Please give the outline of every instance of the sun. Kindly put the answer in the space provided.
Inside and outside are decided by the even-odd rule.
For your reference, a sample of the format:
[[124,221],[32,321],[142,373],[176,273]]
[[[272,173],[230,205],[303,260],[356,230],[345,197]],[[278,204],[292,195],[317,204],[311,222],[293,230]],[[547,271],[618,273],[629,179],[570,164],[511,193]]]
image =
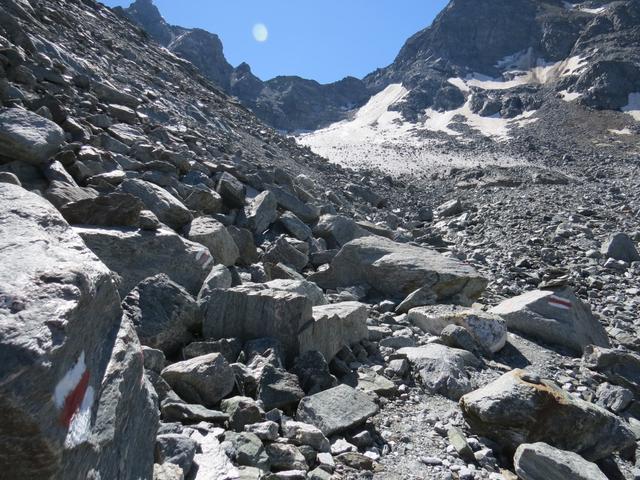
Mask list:
[[258,23],[253,26],[252,32],[254,39],[258,42],[262,43],[267,41],[269,34],[267,27],[262,23]]

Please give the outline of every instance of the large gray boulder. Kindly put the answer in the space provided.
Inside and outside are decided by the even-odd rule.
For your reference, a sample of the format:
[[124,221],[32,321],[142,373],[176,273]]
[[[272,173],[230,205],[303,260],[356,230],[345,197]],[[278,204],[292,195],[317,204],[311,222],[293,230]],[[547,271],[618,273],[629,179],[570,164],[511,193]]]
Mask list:
[[433,305],[435,306],[419,307],[410,310],[407,316],[407,320],[427,333],[440,336],[447,325],[458,325],[468,330],[477,343],[486,351],[493,353],[497,352],[505,346],[507,339],[507,329],[506,322],[499,316],[478,310],[458,307],[453,305]]
[[298,421],[316,426],[326,437],[345,431],[362,424],[370,417],[378,413],[378,407],[367,394],[346,385],[340,385],[330,389],[304,398],[299,404],[296,417]]
[[118,290],[124,298],[140,281],[160,273],[165,273],[173,281],[182,286],[192,295],[197,294],[213,265],[213,259],[207,248],[202,245],[184,239],[169,229],[163,229],[156,231],[147,231],[132,229],[75,227],[75,231],[80,235],[87,245],[110,269],[118,274],[119,278]]
[[64,141],[64,131],[56,124],[48,119],[29,111],[18,108],[0,108],[0,156],[12,160],[17,160],[40,166],[44,166],[51,156],[55,154]]
[[67,451],[63,459],[64,467],[61,478],[89,478],[144,479],[152,476],[154,460],[153,449],[159,423],[158,398],[153,388],[144,375],[143,355],[135,330],[131,322],[123,318],[102,383],[99,395],[96,400],[97,410],[89,441]]
[[193,220],[185,229],[186,236],[192,241],[199,243],[207,247],[212,255],[215,261],[225,266],[233,266],[239,257],[239,250],[233,238],[224,225],[220,222],[211,217],[200,217]]
[[135,327],[142,344],[149,347],[161,350],[167,355],[171,355],[175,353],[192,339],[192,333],[197,332],[201,327],[202,317],[195,299],[179,285],[171,281],[167,275],[159,274],[141,281],[129,294],[123,301],[123,308],[126,316],[131,320]]
[[108,226],[134,226],[138,224],[140,213],[145,207],[143,203],[136,197],[132,195],[124,193],[115,192],[109,194],[96,197],[87,198],[67,203],[60,208],[62,215],[70,224],[83,225]]
[[469,305],[475,301],[485,289],[488,281],[478,274],[474,268],[457,260],[445,257],[432,250],[411,245],[396,243],[383,237],[371,236],[357,239],[346,244],[332,261],[329,269],[310,276],[309,280],[317,283],[325,289],[361,285],[366,285],[383,294],[400,299],[421,288],[431,290],[437,301],[447,301],[464,305]]
[[640,355],[632,352],[620,349],[610,349],[593,346],[587,346],[584,351],[582,362],[583,366],[606,376],[611,383],[624,387],[633,391],[636,397],[640,397]]
[[635,434],[617,416],[598,406],[574,397],[550,381],[542,380],[537,376],[518,369],[505,374],[490,384],[461,397],[460,404],[464,415],[474,433],[490,438],[512,453],[523,443],[543,442],[560,449],[578,453],[588,460],[596,461],[635,444]]
[[313,321],[301,331],[299,336],[300,346],[300,353],[311,351],[319,351],[328,362],[344,347],[357,343],[368,338],[367,320],[369,313],[368,306],[358,302],[344,302],[334,304],[315,306],[313,310]]
[[[0,249],[3,253],[0,283],[0,468],[15,478],[85,478],[90,470],[105,472],[102,478],[119,478],[109,473],[118,468],[123,472],[122,478],[138,478],[128,473],[143,472],[139,479],[149,477],[153,462],[144,451],[152,445],[157,419],[152,397],[145,384],[141,384],[142,362],[140,347],[134,332],[126,323],[121,329],[122,313],[118,294],[112,274],[84,244],[81,239],[48,202],[15,185],[0,184]],[[131,462],[132,457],[139,457],[139,465]],[[122,439],[125,429],[129,435],[129,440]],[[123,455],[117,462],[112,459],[119,453]],[[105,415],[108,404],[112,409]],[[86,455],[77,452],[92,452]]]
[[162,377],[183,400],[192,403],[200,404],[208,408],[213,408],[226,396],[232,391],[235,383],[235,377],[233,371],[222,354],[216,353],[206,355],[175,363],[165,368],[161,373]]
[[586,460],[576,453],[560,450],[542,442],[531,444],[522,444],[516,451],[514,458],[514,467],[519,478],[523,480],[607,480],[607,476],[593,463]]
[[456,401],[463,395],[472,391],[473,385],[468,370],[480,368],[481,364],[478,358],[468,351],[433,343],[418,347],[406,347],[398,350],[397,354],[406,357],[413,370],[417,373],[422,385],[427,392],[433,394],[439,394]]
[[310,224],[318,220],[319,216],[320,210],[317,206],[305,203],[296,196],[280,186],[274,185],[267,185],[268,190],[275,195],[279,207],[293,213],[303,221]]
[[490,310],[490,313],[498,315],[505,319],[509,330],[521,333],[527,336],[553,344],[562,345],[581,353],[584,347],[591,344],[605,347],[609,345],[608,337],[604,328],[591,312],[590,307],[577,298],[569,286],[552,290],[534,290],[507,300]]
[[602,245],[601,252],[606,258],[613,258],[616,260],[620,260],[629,263],[640,261],[640,256],[632,239],[627,235],[623,233],[617,233],[610,236]]
[[139,179],[125,179],[118,188],[122,192],[128,193],[137,197],[145,204],[146,208],[154,213],[158,218],[162,222],[175,230],[179,230],[191,221],[193,217],[188,208],[179,200],[164,189],[150,182]]
[[267,230],[272,223],[275,222],[278,216],[277,209],[277,200],[274,194],[268,191],[264,191],[255,197],[249,205],[244,210],[247,226],[253,233],[260,234]]
[[204,306],[203,334],[206,339],[216,339],[236,337],[245,340],[272,337],[282,342],[289,355],[295,356],[299,350],[299,332],[312,321],[312,305],[310,300],[304,296],[286,291],[271,289],[264,285],[250,284],[223,290],[213,290]]
[[327,304],[327,301],[322,290],[314,283],[303,280],[297,280],[277,279],[265,283],[266,286],[275,290],[288,291],[286,292],[296,293],[307,297],[311,301],[313,306],[323,305]]

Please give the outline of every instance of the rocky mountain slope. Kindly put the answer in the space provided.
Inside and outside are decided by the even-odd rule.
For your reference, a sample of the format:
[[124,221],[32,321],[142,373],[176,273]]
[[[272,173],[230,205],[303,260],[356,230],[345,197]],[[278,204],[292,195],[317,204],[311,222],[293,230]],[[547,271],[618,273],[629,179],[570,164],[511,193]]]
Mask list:
[[125,9],[116,9],[116,11],[138,23],[153,39],[173,52],[189,61],[199,68],[202,74],[227,93],[235,96],[264,122],[279,130],[288,131],[313,130],[344,118],[349,111],[364,104],[370,95],[363,82],[353,77],[349,77],[334,83],[323,85],[315,81],[293,76],[282,76],[266,81],[262,81],[252,73],[249,65],[244,63],[233,69],[224,56],[222,43],[216,34],[199,29],[187,29],[167,24],[151,0],[137,0]]
[[[443,167],[424,166],[409,176],[386,176],[374,168],[352,171],[333,164],[275,132],[201,74],[197,67],[154,42],[132,23],[92,0],[0,0],[0,407],[0,476],[15,479],[359,479],[635,479],[640,475],[635,463],[640,432],[640,253],[640,192],[637,161],[600,150],[591,156],[548,156],[501,167],[486,161],[446,170],[447,157],[433,150]],[[359,117],[361,121],[378,108],[374,101]],[[401,86],[386,95],[402,97]]]

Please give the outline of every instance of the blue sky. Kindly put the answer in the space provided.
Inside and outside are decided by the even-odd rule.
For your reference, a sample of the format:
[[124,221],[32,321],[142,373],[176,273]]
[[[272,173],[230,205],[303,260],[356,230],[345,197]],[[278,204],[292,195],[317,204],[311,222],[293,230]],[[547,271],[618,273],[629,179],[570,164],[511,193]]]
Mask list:
[[[349,75],[360,77],[391,63],[408,37],[429,25],[449,0],[154,0],[168,23],[188,27],[199,27],[218,34],[224,45],[225,54],[230,63],[235,66],[244,61],[250,64],[254,73],[265,80],[278,75],[297,75],[324,83],[334,81]],[[263,43],[256,41],[252,33],[254,25],[263,23],[268,28],[268,39]],[[102,0],[108,6],[129,6],[130,0]]]

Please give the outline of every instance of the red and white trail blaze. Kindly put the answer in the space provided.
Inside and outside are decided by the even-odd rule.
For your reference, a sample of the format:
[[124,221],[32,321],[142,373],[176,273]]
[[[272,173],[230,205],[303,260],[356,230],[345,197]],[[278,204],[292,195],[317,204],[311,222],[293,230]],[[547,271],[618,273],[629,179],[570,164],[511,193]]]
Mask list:
[[90,375],[85,362],[85,353],[82,352],[76,363],[56,385],[53,397],[54,403],[60,412],[59,421],[67,430],[67,436],[65,440],[65,447],[71,448],[87,440],[91,429],[91,410],[94,400],[94,389],[89,385]]
[[204,251],[201,251],[196,254],[196,261],[200,263],[204,268],[207,268],[212,261],[213,263],[213,259],[209,253]]
[[565,310],[569,310],[573,307],[571,301],[555,295],[553,295],[548,298],[548,302],[550,306],[561,309]]

